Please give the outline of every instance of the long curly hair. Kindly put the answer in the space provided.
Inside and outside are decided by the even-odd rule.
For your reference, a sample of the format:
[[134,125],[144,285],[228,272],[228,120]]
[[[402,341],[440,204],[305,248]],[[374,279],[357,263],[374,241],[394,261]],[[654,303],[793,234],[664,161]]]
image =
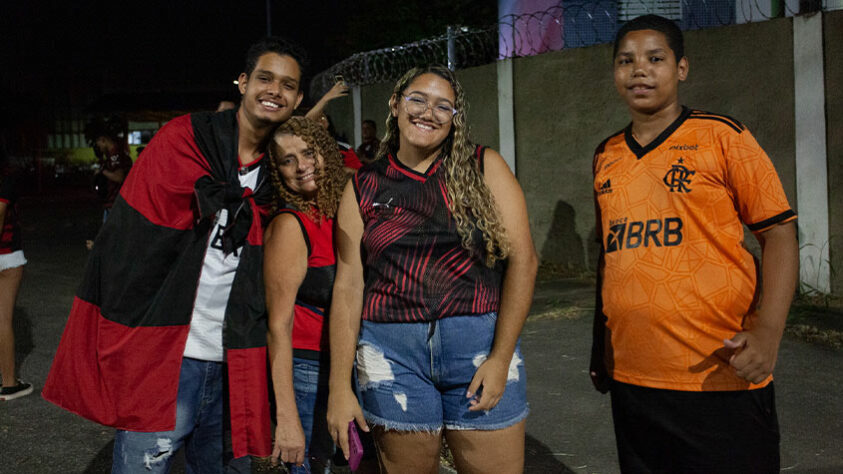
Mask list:
[[[442,157],[449,208],[453,217],[464,248],[474,250],[474,233],[480,231],[485,248],[486,266],[493,267],[497,261],[506,259],[509,254],[510,246],[493,197],[479,169],[478,161],[475,155],[475,146],[470,140],[466,116],[467,103],[464,92],[452,71],[441,65],[431,65],[424,67],[417,67],[410,70],[396,83],[389,104],[399,101],[406,88],[418,77],[424,74],[434,74],[448,81],[454,91],[456,115],[454,116],[449,134],[443,142],[440,153]],[[397,119],[390,111],[385,122],[386,130],[375,159],[380,159],[389,154],[397,154],[400,143],[400,132]]]
[[[290,204],[314,218],[331,218],[335,217],[341,196],[348,176],[343,167],[343,162],[335,141],[323,127],[313,120],[297,116],[291,118],[276,129],[268,147],[270,162],[270,180],[275,193],[272,207],[274,213]],[[301,195],[290,190],[284,182],[279,167],[282,152],[274,138],[285,134],[300,137],[323,158],[323,168],[315,171],[315,179],[318,189],[315,200],[309,201]]]

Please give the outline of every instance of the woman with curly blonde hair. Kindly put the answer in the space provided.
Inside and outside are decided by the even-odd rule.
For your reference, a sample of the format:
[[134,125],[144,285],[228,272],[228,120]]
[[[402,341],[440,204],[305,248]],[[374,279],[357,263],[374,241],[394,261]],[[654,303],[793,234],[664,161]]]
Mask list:
[[[531,302],[537,264],[522,190],[499,153],[470,143],[465,112],[467,107],[463,91],[452,72],[440,66],[412,69],[399,80],[390,99],[385,138],[374,163],[364,166],[346,187],[337,215],[337,268],[330,325],[331,363],[328,420],[331,435],[344,452],[349,453],[347,428],[352,419],[365,431],[372,423],[383,472],[438,473],[439,447],[444,433],[460,472],[522,472],[524,455],[524,421],[527,414],[525,369],[517,341]],[[348,386],[356,357],[361,405]]]
[[325,425],[325,412],[327,401],[327,327],[324,323],[330,302],[335,264],[333,238],[334,221],[340,197],[347,178],[337,146],[327,131],[316,122],[302,117],[293,117],[276,129],[269,147],[271,183],[276,192],[274,208],[275,214],[266,231],[264,239],[264,275],[269,316],[268,347],[272,379],[277,406],[275,435],[272,458],[292,465],[292,472],[311,472],[311,461],[327,465],[334,450]]

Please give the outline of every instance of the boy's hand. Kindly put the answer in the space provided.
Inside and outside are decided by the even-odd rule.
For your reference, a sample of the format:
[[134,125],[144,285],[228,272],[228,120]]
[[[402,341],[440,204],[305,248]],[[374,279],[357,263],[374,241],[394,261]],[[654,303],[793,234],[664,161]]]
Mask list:
[[603,394],[609,392],[611,379],[606,370],[605,365],[602,360],[596,361],[594,357],[592,357],[592,361],[590,365],[590,370],[589,372],[592,384],[596,390]]
[[763,382],[772,372],[775,366],[781,335],[775,331],[760,326],[739,333],[730,339],[724,340],[724,347],[733,352],[729,360],[730,365],[734,368],[738,376],[752,383],[757,384]]

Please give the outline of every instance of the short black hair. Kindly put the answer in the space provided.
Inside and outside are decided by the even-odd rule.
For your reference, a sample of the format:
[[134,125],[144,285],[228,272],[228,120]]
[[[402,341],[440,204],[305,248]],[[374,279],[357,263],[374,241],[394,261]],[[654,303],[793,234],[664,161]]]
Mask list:
[[682,31],[675,22],[671,20],[658,15],[648,14],[636,18],[625,23],[618,31],[615,38],[612,58],[616,57],[620,43],[627,33],[634,31],[645,30],[652,30],[660,32],[665,35],[668,45],[674,53],[677,63],[684,55],[684,37]]
[[250,46],[247,52],[245,66],[245,74],[249,77],[254,70],[260,57],[267,53],[275,53],[282,56],[291,56],[298,64],[302,77],[304,76],[308,60],[305,51],[299,46],[283,38],[273,36],[264,38]]
[[98,116],[91,119],[85,126],[84,133],[86,140],[91,147],[99,137],[106,137],[116,142],[120,141],[125,132],[125,122],[121,117],[117,116],[105,117]]
[[368,124],[372,126],[376,131],[377,128],[376,123],[374,120],[370,119],[366,119],[362,121],[362,124]]

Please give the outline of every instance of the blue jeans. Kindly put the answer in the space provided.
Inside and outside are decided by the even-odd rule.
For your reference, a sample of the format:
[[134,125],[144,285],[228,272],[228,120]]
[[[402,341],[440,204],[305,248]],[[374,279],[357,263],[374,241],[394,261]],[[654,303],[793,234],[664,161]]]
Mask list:
[[115,437],[113,456],[112,474],[157,473],[169,473],[173,454],[184,445],[185,449],[185,465],[187,474],[206,474],[223,473],[223,363],[183,358],[180,375],[175,430],[163,432],[137,432],[118,430]]
[[[328,396],[328,372],[327,367],[321,367],[319,361],[293,357],[293,380],[297,407],[299,416],[305,436],[306,446],[304,466],[289,466],[292,474],[309,474],[316,471],[318,465],[326,473],[330,472],[330,461],[334,451],[334,446],[328,430],[326,417]],[[311,461],[317,461],[312,466]]]
[[486,359],[491,350],[497,321],[497,314],[493,312],[479,315],[445,317],[435,322],[384,323],[363,321],[357,347],[357,371],[359,391],[365,418],[370,423],[394,430],[435,432],[443,428],[450,430],[495,430],[512,426],[526,418],[529,411],[526,399],[526,377],[523,359],[518,344],[511,360],[504,393],[497,405],[488,411],[469,411],[470,401],[466,396],[467,389],[477,369]]

